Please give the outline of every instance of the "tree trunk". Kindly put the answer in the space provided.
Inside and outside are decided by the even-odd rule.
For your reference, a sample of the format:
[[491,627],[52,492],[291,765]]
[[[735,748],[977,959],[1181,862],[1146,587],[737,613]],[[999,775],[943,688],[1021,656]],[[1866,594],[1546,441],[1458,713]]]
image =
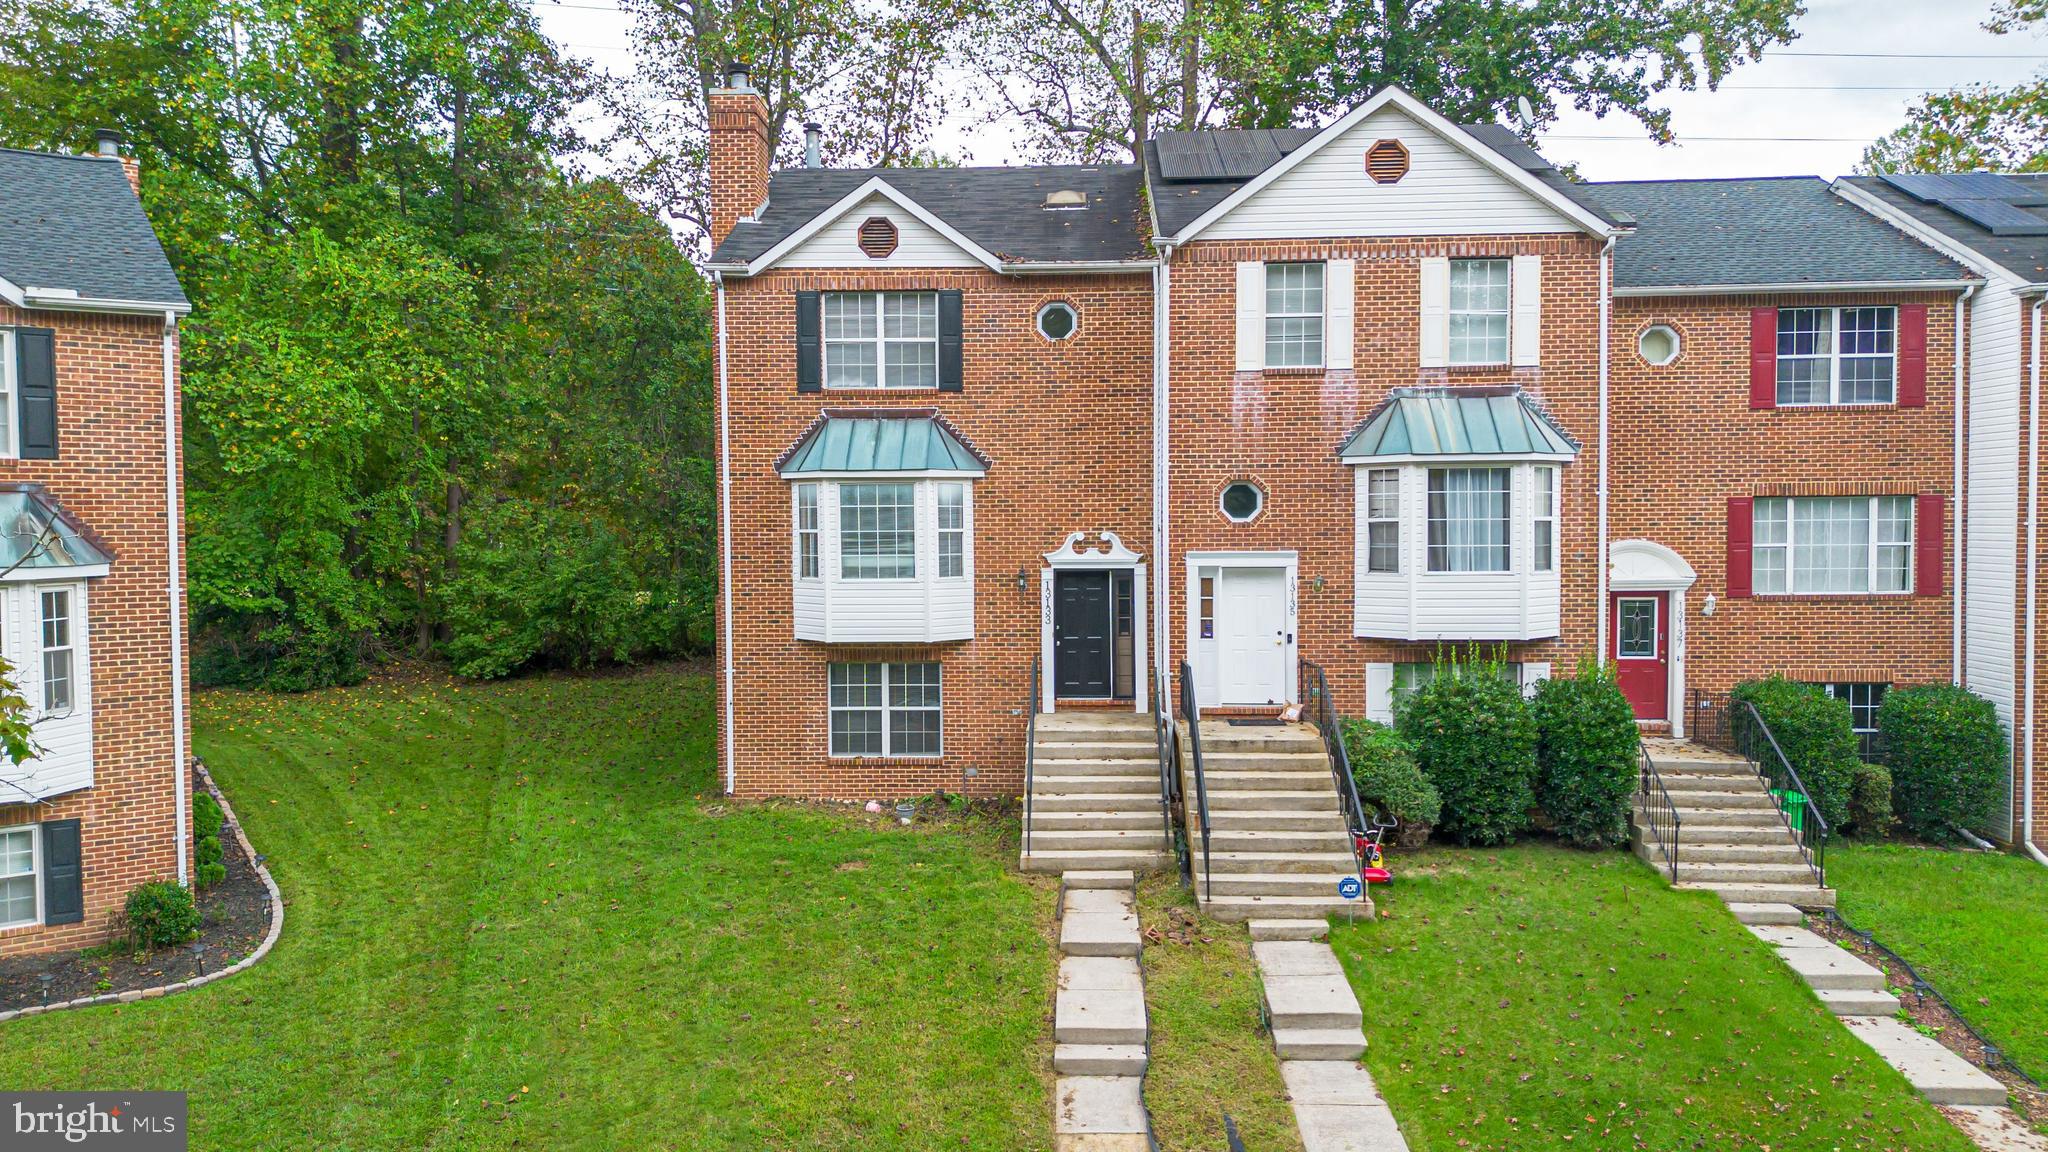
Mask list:
[[1189,131],[1196,129],[1199,115],[1199,70],[1202,38],[1201,33],[1199,0],[1183,0],[1181,99],[1180,130]]
[[1141,11],[1134,7],[1132,14],[1131,46],[1129,72],[1129,96],[1132,134],[1131,147],[1134,161],[1143,162],[1143,145],[1150,135],[1149,119],[1151,102],[1146,84],[1143,16]]

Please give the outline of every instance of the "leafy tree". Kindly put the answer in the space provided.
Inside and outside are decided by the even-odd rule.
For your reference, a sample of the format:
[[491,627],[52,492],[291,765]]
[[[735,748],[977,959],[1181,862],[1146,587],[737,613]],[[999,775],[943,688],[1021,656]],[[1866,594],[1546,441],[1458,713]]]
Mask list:
[[[2048,170],[2048,80],[2040,80],[2005,88],[1981,83],[1927,96],[1908,110],[1906,123],[1872,145],[1862,157],[1862,168],[1872,172],[1958,172],[1984,168],[2028,172]],[[1983,27],[2001,36],[2023,31],[2038,35],[2048,24],[2048,0],[2001,0]]]

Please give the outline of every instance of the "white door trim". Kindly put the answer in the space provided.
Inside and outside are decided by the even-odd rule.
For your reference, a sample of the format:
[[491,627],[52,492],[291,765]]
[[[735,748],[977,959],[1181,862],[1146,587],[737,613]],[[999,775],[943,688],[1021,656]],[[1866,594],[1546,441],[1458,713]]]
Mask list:
[[1287,635],[1283,659],[1285,685],[1282,703],[1299,703],[1298,681],[1292,670],[1298,667],[1298,552],[1289,551],[1222,551],[1190,552],[1185,555],[1185,637],[1189,663],[1196,671],[1195,695],[1199,707],[1215,706],[1221,689],[1214,667],[1205,667],[1201,659],[1199,592],[1200,571],[1204,568],[1276,568],[1283,572],[1284,616]]
[[1098,551],[1075,551],[1088,534],[1080,531],[1071,532],[1060,546],[1042,556],[1046,564],[1040,571],[1041,640],[1040,649],[1040,710],[1048,715],[1055,711],[1054,643],[1054,589],[1056,572],[1093,571],[1128,571],[1132,572],[1133,638],[1134,642],[1132,695],[1135,713],[1149,712],[1151,688],[1148,659],[1147,567],[1140,554],[1129,549],[1116,533],[1104,530],[1095,534],[1104,542]]

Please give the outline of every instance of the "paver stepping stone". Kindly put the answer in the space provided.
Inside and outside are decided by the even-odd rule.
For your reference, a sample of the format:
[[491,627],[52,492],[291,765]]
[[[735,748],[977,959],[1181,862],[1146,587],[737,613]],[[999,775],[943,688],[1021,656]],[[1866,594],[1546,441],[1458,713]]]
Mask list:
[[1383,1105],[1371,1106],[1315,1105],[1296,1104],[1293,1108],[1305,1152],[1405,1152],[1407,1145],[1389,1108]]
[[1136,959],[1122,956],[1068,956],[1061,960],[1058,982],[1059,989],[1115,991],[1143,993],[1143,976]]
[[1343,976],[1343,970],[1333,951],[1327,944],[1310,941],[1255,941],[1252,947],[1259,970],[1266,978],[1298,976]]
[[1838,947],[1828,945],[1821,948],[1779,948],[1779,955],[1790,968],[1815,989],[1882,991],[1886,987],[1883,972]]
[[1355,995],[1347,980],[1342,975],[1294,976],[1264,975],[1263,980],[1265,998],[1275,1029],[1322,1029],[1361,1028],[1362,1014]]
[[1328,935],[1328,922],[1323,919],[1256,919],[1249,922],[1250,935],[1254,941],[1277,940],[1320,940]]
[[1385,1104],[1368,1071],[1353,1061],[1282,1060],[1279,1067],[1291,1102],[1296,1104],[1369,1106]]
[[1055,1049],[1054,1068],[1057,1073],[1072,1076],[1141,1076],[1146,1069],[1147,1054],[1143,1044],[1058,1044]]
[[1133,893],[1129,890],[1115,889],[1069,889],[1065,896],[1064,910],[1066,914],[1118,914],[1136,917]]
[[1842,1023],[1902,1073],[1910,1084],[1932,1103],[1951,1105],[2003,1105],[2008,1100],[2005,1086],[1936,1041],[1890,1017],[1852,1016],[1843,1018]]
[[1804,915],[1798,907],[1785,903],[1730,902],[1726,905],[1739,922],[1748,925],[1779,925],[1802,926],[1804,922]]
[[1142,1045],[1146,1040],[1147,1022],[1143,990],[1086,990],[1064,989],[1057,995],[1055,1007],[1055,1043]]
[[1833,943],[1802,926],[1749,925],[1747,930],[1770,945],[1787,948],[1802,948],[1835,947]]
[[1105,1133],[1145,1133],[1146,1116],[1141,1097],[1142,1078],[1133,1076],[1064,1076],[1057,1079],[1055,1087],[1055,1130],[1057,1134]]

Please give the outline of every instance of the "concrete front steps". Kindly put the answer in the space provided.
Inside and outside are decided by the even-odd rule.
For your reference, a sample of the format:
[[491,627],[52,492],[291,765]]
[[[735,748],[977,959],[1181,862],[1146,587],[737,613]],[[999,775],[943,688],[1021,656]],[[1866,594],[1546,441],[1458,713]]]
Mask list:
[[1209,818],[1206,861],[1189,731],[1182,726],[1184,791],[1195,891],[1204,913],[1221,920],[1319,918],[1332,913],[1372,914],[1371,899],[1343,900],[1336,891],[1340,880],[1356,874],[1356,863],[1320,732],[1308,724],[1233,726],[1220,717],[1203,720],[1200,731]]
[[1327,930],[1325,920],[1253,920],[1250,927],[1276,1054],[1305,1152],[1406,1152],[1407,1145],[1388,1105],[1359,1061],[1366,1046],[1359,1003],[1331,947],[1320,938]]
[[1128,871],[1075,871],[1062,876],[1060,963],[1054,1010],[1055,1134],[1057,1152],[1148,1152],[1151,1124],[1141,1094],[1148,1058],[1148,1022],[1139,957],[1143,945],[1135,905],[1135,875]]
[[[1756,768],[1746,759],[1682,741],[1645,737],[1645,745],[1680,821],[1676,888],[1711,891],[1729,903],[1779,903],[1810,908],[1833,907],[1836,893],[1814,884],[1812,872]],[[1652,829],[1646,799],[1639,795],[1632,821],[1632,838],[1637,856],[1669,876],[1669,867]]]
[[1030,801],[1025,851],[1019,857],[1023,871],[1064,873],[1079,870],[1116,870],[1140,873],[1168,867],[1171,848],[1161,807],[1156,737],[1152,715],[1117,711],[1043,713],[1035,719]]

